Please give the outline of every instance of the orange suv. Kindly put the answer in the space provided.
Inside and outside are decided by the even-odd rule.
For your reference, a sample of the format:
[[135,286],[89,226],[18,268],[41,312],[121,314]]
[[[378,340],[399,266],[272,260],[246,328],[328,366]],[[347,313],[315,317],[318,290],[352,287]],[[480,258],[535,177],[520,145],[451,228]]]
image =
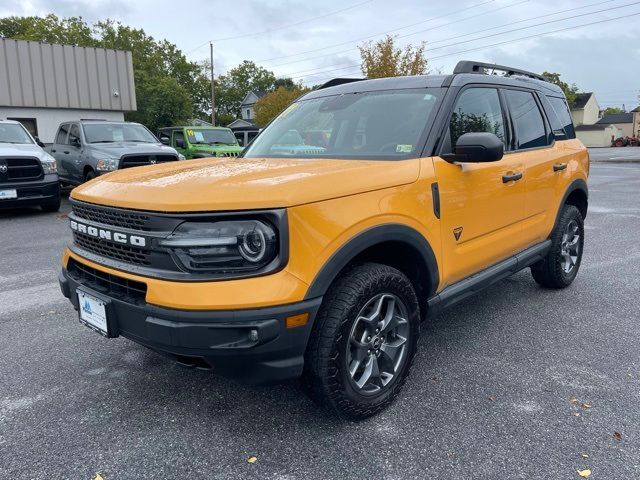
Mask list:
[[[123,336],[190,366],[206,368],[247,383],[269,383],[300,377],[307,393],[317,402],[349,418],[365,418],[385,408],[401,390],[416,352],[421,321],[527,266],[541,287],[566,288],[576,277],[582,258],[587,200],[588,152],[576,136],[563,92],[539,75],[511,68],[461,61],[452,75],[403,77],[368,80],[336,79],[303,96],[271,123],[238,158],[203,159],[115,171],[72,190],[70,222],[73,239],[62,259],[61,289],[79,312],[80,321],[106,337]],[[503,71],[503,76],[484,74],[488,71]]]

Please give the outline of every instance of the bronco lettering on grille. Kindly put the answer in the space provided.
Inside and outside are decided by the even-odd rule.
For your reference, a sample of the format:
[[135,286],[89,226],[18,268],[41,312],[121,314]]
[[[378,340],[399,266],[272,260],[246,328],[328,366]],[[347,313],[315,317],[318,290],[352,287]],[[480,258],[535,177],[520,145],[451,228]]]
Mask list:
[[139,247],[146,247],[146,241],[145,237],[125,234],[125,233],[108,230],[87,225],[78,222],[72,219],[70,222],[71,229],[80,233],[101,239],[112,241],[117,243]]

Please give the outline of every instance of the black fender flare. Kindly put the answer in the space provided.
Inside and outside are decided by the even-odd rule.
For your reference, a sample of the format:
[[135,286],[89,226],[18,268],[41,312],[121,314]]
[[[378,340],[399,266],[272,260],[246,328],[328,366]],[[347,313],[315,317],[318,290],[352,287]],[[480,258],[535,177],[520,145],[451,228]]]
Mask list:
[[579,190],[583,191],[588,201],[588,187],[586,181],[582,179],[576,179],[571,183],[567,189],[564,194],[561,202],[560,202],[552,230],[553,233],[557,225],[560,215],[562,208],[565,204],[568,198],[574,191]]
[[335,252],[331,256],[322,267],[313,280],[305,296],[305,300],[323,296],[343,268],[356,257],[367,249],[376,245],[390,241],[404,243],[413,248],[422,258],[427,269],[430,285],[429,297],[433,295],[439,283],[439,274],[438,265],[433,250],[424,236],[414,229],[406,225],[400,224],[386,224],[373,227],[363,231],[350,239]]

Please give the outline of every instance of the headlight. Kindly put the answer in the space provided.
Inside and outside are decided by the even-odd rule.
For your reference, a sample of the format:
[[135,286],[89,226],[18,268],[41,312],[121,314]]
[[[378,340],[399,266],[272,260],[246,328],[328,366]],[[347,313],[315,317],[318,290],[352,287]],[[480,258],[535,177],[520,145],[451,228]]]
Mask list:
[[160,242],[161,247],[169,248],[186,270],[195,272],[222,273],[238,273],[258,271],[266,267],[278,257],[278,238],[275,229],[267,222],[259,220],[232,220],[201,223],[195,222],[187,222],[182,224],[167,238]]
[[57,173],[57,166],[56,161],[54,157],[48,154],[47,154],[41,159],[41,163],[44,173],[46,174],[50,174]]
[[110,159],[99,159],[96,164],[96,169],[103,172],[116,170],[118,168],[119,160],[117,159],[112,158]]
[[179,153],[178,154],[178,159],[179,161],[184,160],[187,158],[183,155]]

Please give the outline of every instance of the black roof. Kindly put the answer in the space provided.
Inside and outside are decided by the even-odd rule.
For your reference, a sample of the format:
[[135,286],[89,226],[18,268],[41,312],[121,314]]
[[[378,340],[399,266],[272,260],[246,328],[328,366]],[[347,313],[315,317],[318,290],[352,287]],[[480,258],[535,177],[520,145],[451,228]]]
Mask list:
[[633,113],[629,112],[630,113],[620,113],[610,114],[604,115],[596,124],[605,124],[607,125],[621,123],[633,123]]
[[583,93],[577,93],[575,99],[573,107],[573,109],[583,109],[586,105],[589,99],[593,94],[592,92],[587,92]]
[[598,124],[584,125],[580,125],[575,127],[576,132],[577,131],[602,131],[609,127],[609,124],[600,124],[596,123]]
[[[484,66],[478,73],[456,73],[452,75],[427,75],[405,76],[363,80],[353,79],[335,79],[326,83],[320,88],[306,94],[302,98],[306,99],[319,98],[331,95],[373,91],[421,88],[460,87],[470,83],[483,84],[511,85],[526,86],[541,91],[545,94],[563,97],[563,92],[558,86],[538,78],[531,78],[536,74],[516,69],[510,69],[511,75],[503,76],[484,74],[485,64],[464,61],[459,63],[456,69],[460,71],[459,65],[466,72],[470,71],[470,66],[475,65]],[[497,71],[508,67],[495,66]]]

